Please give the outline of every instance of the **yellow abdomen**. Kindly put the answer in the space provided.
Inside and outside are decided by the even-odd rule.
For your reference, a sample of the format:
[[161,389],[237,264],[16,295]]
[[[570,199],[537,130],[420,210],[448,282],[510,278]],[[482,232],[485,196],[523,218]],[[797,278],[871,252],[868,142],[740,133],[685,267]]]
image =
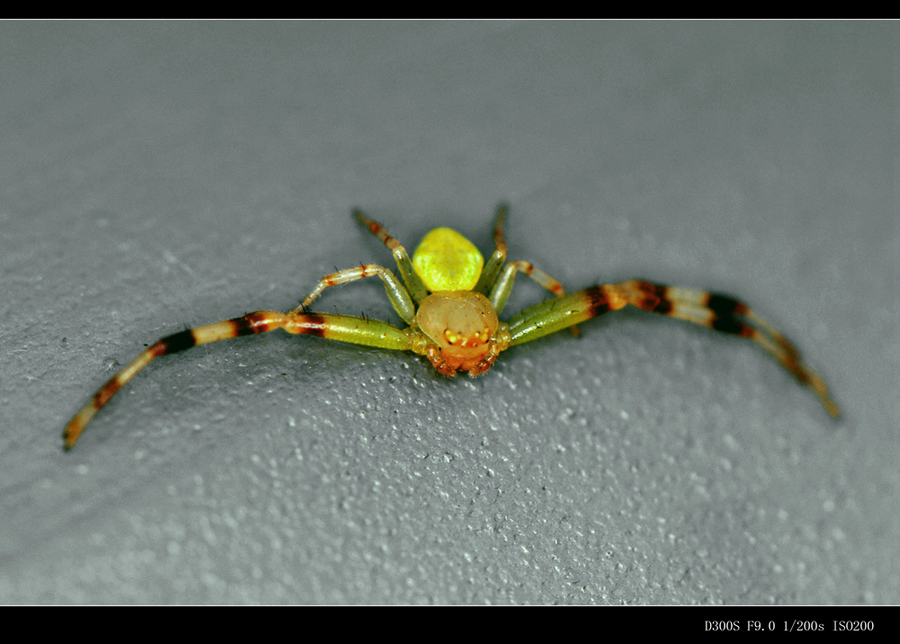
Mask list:
[[470,291],[476,286],[484,263],[483,257],[475,245],[459,233],[449,228],[444,227],[431,230],[422,240],[413,254],[412,263],[415,271],[422,279],[429,291]]

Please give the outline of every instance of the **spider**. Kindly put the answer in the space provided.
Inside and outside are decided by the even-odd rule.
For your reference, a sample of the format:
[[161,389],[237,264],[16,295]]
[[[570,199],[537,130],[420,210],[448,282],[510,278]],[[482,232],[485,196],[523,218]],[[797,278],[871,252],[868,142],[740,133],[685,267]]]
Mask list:
[[[449,377],[466,370],[473,377],[489,370],[503,350],[567,328],[578,336],[578,323],[630,305],[643,310],[680,319],[751,340],[762,347],[803,384],[812,388],[832,418],[841,414],[823,379],[803,362],[796,347],[745,304],[726,295],[632,279],[614,284],[602,284],[567,294],[560,282],[523,260],[506,263],[507,247],[502,229],[508,206],[499,204],[493,234],[495,249],[486,264],[479,250],[467,239],[450,228],[436,228],[426,235],[410,258],[403,246],[385,228],[356,209],[352,214],[392,251],[403,283],[389,269],[370,263],[324,276],[298,306],[286,313],[265,310],[186,330],[160,339],[104,384],[66,426],[63,433],[65,451],[73,447],[88,423],[116,392],[155,358],[207,343],[280,329],[292,334],[306,334],[343,342],[395,350],[406,350],[426,356],[439,373]],[[404,330],[386,322],[355,316],[310,312],[309,307],[325,288],[378,275],[395,310],[408,326]],[[555,296],[516,314],[506,322],[498,320],[519,272],[526,274]]]

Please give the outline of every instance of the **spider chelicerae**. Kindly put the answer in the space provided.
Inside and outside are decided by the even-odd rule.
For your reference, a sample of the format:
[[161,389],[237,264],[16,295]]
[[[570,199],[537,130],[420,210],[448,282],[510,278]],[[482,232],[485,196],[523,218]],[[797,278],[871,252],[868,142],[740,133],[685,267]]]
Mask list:
[[[450,377],[463,370],[474,376],[488,371],[502,351],[569,327],[576,336],[579,322],[631,305],[649,312],[670,316],[751,340],[764,348],[803,384],[812,388],[832,418],[841,414],[823,379],[803,362],[798,351],[785,337],[743,303],[727,295],[633,279],[614,284],[602,284],[567,294],[557,280],[524,261],[506,262],[507,250],[502,227],[508,207],[503,203],[497,208],[493,253],[486,263],[475,245],[451,228],[437,228],[426,235],[410,258],[403,246],[382,226],[357,210],[353,214],[392,251],[402,280],[380,265],[368,264],[326,275],[297,307],[286,313],[265,310],[183,331],[158,340],[103,385],[67,425],[63,434],[65,450],[72,448],[89,422],[117,391],[155,358],[216,341],[281,329],[293,334],[303,334],[385,349],[408,350],[427,357],[439,373]],[[325,288],[378,275],[393,306],[408,327],[402,329],[387,322],[354,316],[311,312],[308,308]],[[522,311],[505,322],[498,320],[519,271],[529,276],[556,296]]]

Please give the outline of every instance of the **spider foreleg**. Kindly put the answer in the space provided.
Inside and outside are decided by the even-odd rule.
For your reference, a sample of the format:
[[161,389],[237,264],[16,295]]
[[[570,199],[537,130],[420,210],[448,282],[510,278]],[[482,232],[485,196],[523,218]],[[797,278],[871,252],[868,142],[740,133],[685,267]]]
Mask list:
[[760,345],[803,384],[807,385],[816,393],[829,415],[837,418],[840,414],[840,409],[832,399],[824,379],[804,362],[798,349],[770,324],[761,318],[745,304],[729,296],[692,289],[656,286],[660,293],[660,301],[656,306],[659,312],[720,331],[746,338]]
[[841,412],[832,399],[824,380],[801,360],[799,350],[769,324],[763,320],[745,304],[733,298],[700,290],[661,285],[639,280],[629,280],[616,284],[600,285],[550,300],[529,308],[509,320],[510,330],[512,334],[511,345],[524,343],[597,316],[631,305],[653,313],[674,317],[719,331],[749,339],[762,347],[801,382],[814,390],[828,413],[836,418]]
[[65,428],[63,434],[65,448],[68,452],[75,443],[87,424],[96,414],[119,390],[154,359],[160,356],[175,353],[197,345],[245,335],[265,332],[281,326],[285,314],[269,311],[259,311],[241,317],[187,330],[162,338],[152,345],[116,374],[96,392],[92,398],[72,419]]
[[179,352],[194,346],[242,336],[262,333],[281,328],[291,334],[306,334],[345,342],[389,349],[404,350],[413,348],[414,334],[407,330],[402,330],[386,322],[335,314],[319,314],[294,311],[287,314],[273,311],[257,311],[240,317],[190,329],[162,338],[148,348],[100,388],[86,405],[70,420],[63,431],[64,445],[66,452],[73,447],[86,426],[102,407],[128,382],[154,359],[161,356]]

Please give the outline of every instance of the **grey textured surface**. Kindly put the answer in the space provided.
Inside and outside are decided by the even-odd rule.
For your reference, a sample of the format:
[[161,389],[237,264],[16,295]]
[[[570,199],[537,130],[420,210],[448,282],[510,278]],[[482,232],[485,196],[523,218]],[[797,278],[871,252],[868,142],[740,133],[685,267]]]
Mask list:
[[[0,603],[894,603],[898,601],[898,426],[897,27],[891,23],[78,23],[0,23],[0,311]],[[103,410],[71,454],[61,452],[60,429],[101,383],[151,342],[174,331],[264,308],[289,309],[327,272],[365,262],[390,263],[388,251],[348,216],[359,204],[411,248],[430,227],[450,224],[488,249],[493,206],[509,199],[511,258],[530,260],[574,289],[634,276],[731,292],[751,303],[795,340],[829,381],[847,419],[832,424],[813,396],[751,344],[651,315],[625,312],[586,324],[578,341],[565,333],[511,350],[482,378],[441,379],[423,359],[273,333],[203,347],[156,361]],[[377,279],[328,291],[317,307],[396,320]],[[545,296],[521,279],[507,314]]]

